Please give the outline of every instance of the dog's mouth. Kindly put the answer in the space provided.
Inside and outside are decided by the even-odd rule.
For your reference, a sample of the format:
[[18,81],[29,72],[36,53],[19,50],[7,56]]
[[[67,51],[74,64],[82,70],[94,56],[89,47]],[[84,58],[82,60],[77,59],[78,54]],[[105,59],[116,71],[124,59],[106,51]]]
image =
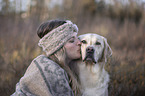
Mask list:
[[90,53],[86,53],[86,57],[84,58],[83,62],[91,62],[96,63],[95,59],[94,58],[94,54]]

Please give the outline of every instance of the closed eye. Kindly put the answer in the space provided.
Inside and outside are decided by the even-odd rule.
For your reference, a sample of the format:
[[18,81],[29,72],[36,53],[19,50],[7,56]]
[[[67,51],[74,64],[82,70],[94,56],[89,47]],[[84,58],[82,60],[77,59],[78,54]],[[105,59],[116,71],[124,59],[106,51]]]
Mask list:
[[80,41],[84,44],[86,44],[88,43],[84,40]]
[[101,43],[100,42],[96,42],[96,45],[101,45]]
[[69,42],[72,43],[75,41],[75,37],[73,37],[69,39]]

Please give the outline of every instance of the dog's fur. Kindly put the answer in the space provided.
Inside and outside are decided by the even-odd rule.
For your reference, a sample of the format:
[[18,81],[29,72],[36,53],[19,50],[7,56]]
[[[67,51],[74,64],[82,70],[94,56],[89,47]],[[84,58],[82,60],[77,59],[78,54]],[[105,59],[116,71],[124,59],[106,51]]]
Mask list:
[[80,88],[82,96],[108,96],[108,90],[109,74],[105,71],[104,66],[107,62],[107,58],[111,56],[112,55],[112,51],[110,47],[107,42],[106,38],[105,38],[102,36],[96,34],[88,33],[89,34],[80,35],[79,38],[81,41],[82,43],[81,48],[82,60],[84,61],[78,64],[77,63],[78,69],[78,75],[80,83],[81,88]]

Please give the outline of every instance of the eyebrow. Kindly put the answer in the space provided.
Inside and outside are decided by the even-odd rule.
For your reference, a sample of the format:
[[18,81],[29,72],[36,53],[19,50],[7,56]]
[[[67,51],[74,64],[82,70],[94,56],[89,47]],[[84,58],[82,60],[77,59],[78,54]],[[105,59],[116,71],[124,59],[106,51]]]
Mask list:
[[75,36],[72,36],[72,38],[75,38]]
[[69,39],[76,38],[74,36]]

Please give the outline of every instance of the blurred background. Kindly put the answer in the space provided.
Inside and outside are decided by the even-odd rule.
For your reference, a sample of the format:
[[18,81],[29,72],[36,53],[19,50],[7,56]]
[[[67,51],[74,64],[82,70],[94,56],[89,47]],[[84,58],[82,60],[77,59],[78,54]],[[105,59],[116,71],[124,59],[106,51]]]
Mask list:
[[15,91],[15,85],[24,74],[28,66],[35,57],[42,53],[41,49],[37,45],[39,39],[36,33],[38,26],[43,22],[48,20],[57,19],[68,19],[77,24],[79,28],[79,34],[90,33],[96,33],[101,35],[107,38],[108,42],[111,47],[113,51],[113,55],[111,59],[109,64],[107,64],[106,69],[110,75],[109,92],[109,96],[143,96],[145,93],[145,0],[0,0],[0,96],[8,96]]

